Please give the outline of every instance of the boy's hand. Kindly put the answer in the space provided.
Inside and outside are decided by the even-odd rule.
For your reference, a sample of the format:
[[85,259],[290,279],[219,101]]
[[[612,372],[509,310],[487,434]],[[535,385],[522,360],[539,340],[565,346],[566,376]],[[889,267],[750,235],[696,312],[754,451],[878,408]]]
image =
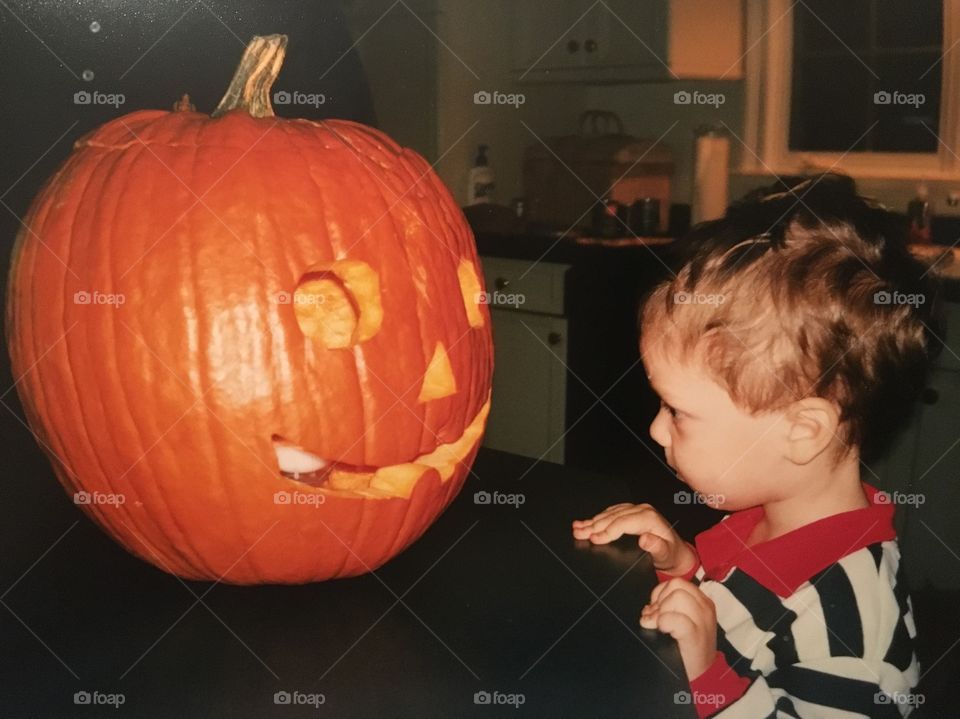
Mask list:
[[697,586],[682,578],[675,578],[656,585],[651,594],[651,601],[641,612],[640,625],[645,628],[658,630],[671,635],[677,642],[688,679],[693,680],[705,671],[713,663],[716,653],[717,627],[715,605]]
[[639,547],[649,553],[657,570],[672,574],[684,574],[698,564],[698,558],[690,547],[673,529],[666,519],[649,504],[624,504],[613,505],[589,520],[573,520],[573,536],[578,539],[587,539],[596,544],[606,544],[626,534],[639,535]]

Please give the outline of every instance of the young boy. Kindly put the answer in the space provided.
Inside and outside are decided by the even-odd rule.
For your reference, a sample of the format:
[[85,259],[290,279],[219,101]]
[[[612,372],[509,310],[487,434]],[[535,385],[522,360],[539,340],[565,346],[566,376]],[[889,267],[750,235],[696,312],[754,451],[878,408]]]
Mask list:
[[641,309],[641,355],[650,382],[662,401],[649,433],[664,448],[667,465],[709,505],[732,513],[687,544],[651,505],[616,504],[589,520],[573,521],[574,537],[606,544],[626,534],[639,535],[639,546],[651,555],[659,581],[641,615],[640,624],[676,638],[699,716],[752,719],[764,717],[902,717],[914,708],[919,669],[913,646],[916,633],[893,524],[893,506],[861,477],[861,459],[874,457],[922,388],[930,355],[936,350],[932,287],[922,278],[924,268],[910,257],[892,216],[857,195],[849,178],[826,174],[781,193],[733,206],[724,218],[698,227],[690,239],[689,257],[675,278],[656,287]]

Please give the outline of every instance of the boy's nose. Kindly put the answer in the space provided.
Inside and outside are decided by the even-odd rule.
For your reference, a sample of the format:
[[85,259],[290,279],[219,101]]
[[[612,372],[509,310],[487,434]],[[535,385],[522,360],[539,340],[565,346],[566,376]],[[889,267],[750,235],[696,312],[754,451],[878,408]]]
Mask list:
[[666,409],[661,407],[650,426],[649,432],[652,438],[660,445],[665,448],[669,446],[670,442],[670,434],[667,425],[669,418]]

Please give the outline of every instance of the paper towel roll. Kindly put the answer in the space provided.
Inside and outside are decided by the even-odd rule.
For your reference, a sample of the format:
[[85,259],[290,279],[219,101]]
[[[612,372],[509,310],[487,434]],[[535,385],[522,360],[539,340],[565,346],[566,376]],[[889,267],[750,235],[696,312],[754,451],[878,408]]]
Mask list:
[[692,212],[694,223],[722,217],[726,210],[728,202],[729,159],[730,149],[729,137],[724,134],[716,132],[708,132],[697,136],[695,146],[694,193]]

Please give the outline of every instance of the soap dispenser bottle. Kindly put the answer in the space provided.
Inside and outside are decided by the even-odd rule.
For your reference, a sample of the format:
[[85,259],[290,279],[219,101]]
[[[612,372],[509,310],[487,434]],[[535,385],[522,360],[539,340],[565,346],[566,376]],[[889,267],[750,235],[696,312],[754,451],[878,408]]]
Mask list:
[[488,145],[479,145],[474,165],[470,170],[468,176],[467,205],[472,205],[493,202],[493,192],[495,185],[495,178],[493,169],[490,165],[487,155]]

